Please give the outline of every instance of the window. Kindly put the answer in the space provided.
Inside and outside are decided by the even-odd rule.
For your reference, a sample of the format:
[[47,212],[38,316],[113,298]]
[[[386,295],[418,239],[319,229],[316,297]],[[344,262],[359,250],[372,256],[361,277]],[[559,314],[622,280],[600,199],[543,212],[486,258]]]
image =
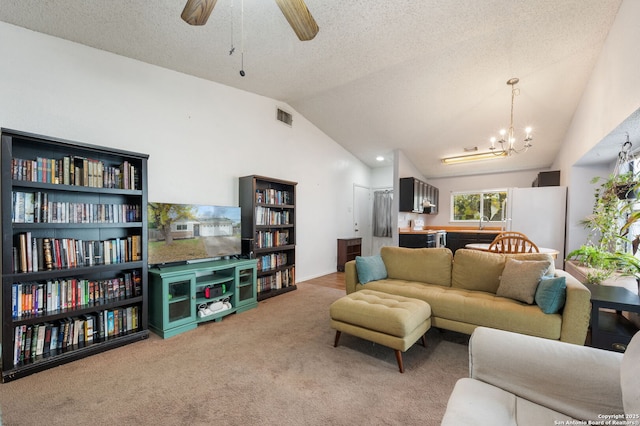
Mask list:
[[185,224],[177,224],[176,227],[177,230],[179,231],[183,230],[187,230],[187,225]]
[[499,221],[503,220],[503,210],[507,196],[506,190],[492,190],[494,191],[470,192],[460,192],[452,193],[451,202],[451,222],[478,221],[481,219],[492,221]]

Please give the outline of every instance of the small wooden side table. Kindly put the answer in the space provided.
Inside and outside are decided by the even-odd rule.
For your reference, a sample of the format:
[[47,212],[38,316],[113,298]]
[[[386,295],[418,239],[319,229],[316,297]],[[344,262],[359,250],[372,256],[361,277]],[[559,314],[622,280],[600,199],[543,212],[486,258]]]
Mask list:
[[351,238],[339,238],[337,241],[337,270],[344,273],[345,267],[345,263],[349,261],[354,260],[356,256],[361,256],[361,244],[362,238],[358,237]]
[[591,292],[592,311],[591,316],[591,346],[603,349],[624,352],[633,335],[638,331],[635,325],[622,315],[622,311],[640,313],[640,296],[622,287],[602,285],[584,284]]

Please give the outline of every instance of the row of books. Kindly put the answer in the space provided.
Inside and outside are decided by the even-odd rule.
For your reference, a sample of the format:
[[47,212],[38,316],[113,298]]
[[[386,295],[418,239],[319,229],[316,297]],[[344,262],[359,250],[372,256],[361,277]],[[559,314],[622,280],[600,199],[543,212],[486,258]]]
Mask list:
[[12,179],[16,180],[69,185],[103,188],[140,189],[139,171],[137,167],[126,161],[117,166],[108,166],[102,161],[76,156],[66,156],[58,159],[38,157],[34,160],[13,158],[11,166]]
[[132,204],[80,203],[57,201],[48,201],[49,194],[45,192],[27,192],[13,191],[12,196],[12,223],[117,223],[140,222],[142,217],[141,206]]
[[291,214],[288,210],[283,211],[279,210],[274,210],[270,208],[266,208],[261,206],[256,206],[256,225],[281,225],[290,224]]
[[272,189],[257,189],[255,195],[257,204],[269,204],[286,205],[293,204],[292,192],[288,191]]
[[278,230],[276,231],[260,231],[256,232],[255,244],[256,248],[268,248],[282,246],[289,244],[289,230]]
[[280,253],[274,253],[267,255],[257,257],[257,271],[265,271],[269,270],[274,269],[287,264],[288,260],[288,256],[286,252]]
[[14,272],[34,272],[46,270],[59,269],[129,262],[142,260],[141,235],[134,235],[117,239],[101,240],[82,240],[70,238],[50,238],[46,237],[40,238],[32,237],[32,233],[28,231],[17,235],[15,244],[13,248],[13,264]]
[[295,268],[293,267],[282,271],[278,271],[272,275],[257,278],[257,293],[273,290],[275,290],[288,287],[295,284]]
[[14,342],[13,361],[15,366],[32,362],[39,359],[57,355],[62,353],[120,336],[138,330],[140,322],[140,310],[138,306],[131,306],[110,310],[106,310],[92,314],[67,318],[54,322],[29,325],[19,325],[14,328]]
[[66,310],[71,310],[97,306],[117,300],[122,300],[142,295],[142,282],[139,270],[132,270],[112,279],[93,280],[74,278],[55,279],[44,282],[29,282],[12,284],[12,318],[19,319],[53,314]]

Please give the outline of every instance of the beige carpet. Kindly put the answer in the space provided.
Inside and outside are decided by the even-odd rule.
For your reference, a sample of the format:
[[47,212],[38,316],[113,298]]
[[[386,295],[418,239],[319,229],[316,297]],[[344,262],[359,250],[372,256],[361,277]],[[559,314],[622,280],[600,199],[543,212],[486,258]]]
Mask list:
[[297,290],[260,303],[256,309],[227,317],[222,322],[201,324],[197,329],[166,340],[152,334],[149,340],[136,343],[11,382],[0,385],[0,400],[4,425],[266,425],[438,425],[443,415],[449,395],[456,380],[468,373],[467,336],[432,329],[427,334],[428,348],[416,344],[404,354],[405,374],[399,374],[393,350],[343,334],[338,348],[333,348],[334,332],[329,326],[329,305],[345,293],[340,290],[302,283]]

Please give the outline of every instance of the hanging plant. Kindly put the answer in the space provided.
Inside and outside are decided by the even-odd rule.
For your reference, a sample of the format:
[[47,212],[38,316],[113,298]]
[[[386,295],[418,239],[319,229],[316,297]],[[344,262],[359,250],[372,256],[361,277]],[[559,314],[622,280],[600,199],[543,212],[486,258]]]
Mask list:
[[[581,223],[589,229],[588,243],[568,254],[567,259],[576,260],[583,266],[590,268],[587,278],[589,282],[598,283],[606,279],[623,265],[623,260],[627,261],[624,266],[629,266],[628,258],[621,259],[621,253],[625,253],[629,243],[628,235],[631,225],[640,219],[640,213],[633,211],[633,205],[640,185],[637,175],[632,171],[634,158],[631,152],[631,144],[628,139],[624,144],[618,158],[613,174],[606,178],[596,177],[590,183],[595,184],[602,182],[595,190],[592,214]],[[627,167],[632,169],[628,171],[622,170]]]
[[[629,140],[629,136],[627,133],[627,140],[623,145],[619,154],[613,174],[613,186],[619,199],[624,200],[631,200],[636,199],[639,185],[638,176],[633,172],[634,158],[632,151],[632,144]],[[623,171],[623,168],[627,168],[627,171]]]

